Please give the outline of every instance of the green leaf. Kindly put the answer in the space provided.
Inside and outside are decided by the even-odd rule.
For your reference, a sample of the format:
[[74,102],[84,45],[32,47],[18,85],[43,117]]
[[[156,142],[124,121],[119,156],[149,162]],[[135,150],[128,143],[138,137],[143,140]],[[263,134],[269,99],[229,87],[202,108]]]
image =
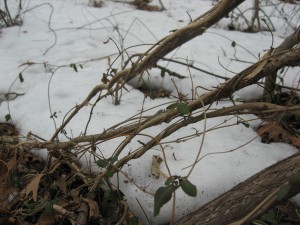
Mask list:
[[104,197],[104,199],[108,199],[112,198],[114,193],[113,194],[113,190],[109,189],[107,189],[104,193],[103,199]]
[[292,187],[291,186],[290,184],[283,184],[285,185],[281,185],[277,194],[277,200],[279,201],[283,201],[287,196]]
[[169,105],[165,108],[168,110],[169,110],[173,109],[177,107],[177,103],[174,103]]
[[289,182],[291,184],[295,185],[299,185],[300,183],[300,171],[298,171],[290,177]]
[[23,79],[22,73],[19,73],[19,79],[22,84],[24,81],[24,77]]
[[157,115],[161,114],[165,112],[165,110],[161,109],[159,110],[154,114]]
[[190,196],[195,197],[197,196],[197,189],[195,185],[194,185],[189,181],[185,178],[184,179],[180,179],[180,185],[182,189],[186,194]]
[[173,178],[174,177],[170,177],[165,181],[165,185],[169,185],[172,184]]
[[106,168],[108,164],[107,160],[105,159],[100,159],[96,161],[96,164],[101,168]]
[[80,68],[83,69],[83,65],[81,64],[79,64]]
[[241,121],[241,125],[242,124],[247,128],[251,127],[250,126],[250,124],[249,123],[245,121]]
[[118,160],[118,157],[116,156],[114,156],[109,159],[109,163],[112,164]]
[[35,205],[31,203],[27,204],[24,205],[29,209],[34,209],[35,207]]
[[117,73],[117,69],[116,68],[112,68],[111,70],[111,74],[112,73],[116,74]]
[[9,122],[7,121],[11,120],[11,115],[10,114],[6,114],[5,117],[6,122]]
[[184,115],[189,113],[190,111],[190,110],[187,104],[182,102],[180,102],[176,104],[176,107],[178,111],[179,112]]
[[70,64],[70,68],[71,67],[76,71],[74,72],[78,72],[78,70],[76,64],[72,64],[74,63]]
[[284,67],[282,68],[281,69],[279,73],[280,74],[282,74],[284,72],[285,68]]
[[266,213],[261,216],[261,220],[265,222],[267,222],[271,224],[275,224],[276,222],[277,215],[277,211],[273,209],[270,210]]
[[107,177],[109,177],[109,178],[113,176],[115,172],[113,169],[108,169],[106,173]]
[[170,186],[161,187],[157,190],[154,196],[154,216],[157,216],[159,214],[161,207],[165,204],[172,198],[172,194],[176,189],[177,188],[172,185],[168,185]]
[[45,203],[44,210],[45,208],[45,212],[49,215],[52,215],[53,213],[53,208],[52,210],[53,206],[53,203],[52,203],[48,201],[49,202]]
[[137,217],[132,217],[129,221],[129,225],[139,225],[139,221]]
[[161,74],[160,74],[163,79],[165,76],[166,69],[165,71],[164,67],[162,70],[161,68]]
[[46,201],[44,205],[44,209],[47,214],[49,215],[53,215],[53,205],[57,203],[57,199],[50,201]]
[[231,45],[232,47],[236,47],[236,42],[234,41],[232,41]]

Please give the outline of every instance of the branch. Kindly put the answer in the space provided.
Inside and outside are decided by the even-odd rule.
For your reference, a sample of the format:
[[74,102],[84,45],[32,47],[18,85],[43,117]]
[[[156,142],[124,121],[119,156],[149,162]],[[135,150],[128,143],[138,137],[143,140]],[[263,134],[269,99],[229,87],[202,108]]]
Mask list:
[[[283,41],[274,51],[275,55],[276,53],[280,53],[288,50],[292,48],[296,45],[300,43],[300,25],[297,30]],[[274,71],[273,73],[266,77],[264,95],[268,95],[273,93],[276,87],[276,85],[277,71]]]
[[125,82],[142,73],[156,64],[158,60],[166,55],[183,44],[198,36],[203,34],[205,31],[207,29],[213,25],[225,16],[236,7],[245,0],[224,0],[210,10],[208,14],[205,14],[181,29],[179,29],[167,36],[162,39],[148,50],[140,59],[141,61],[136,62],[130,69],[125,69],[117,73],[110,82],[106,85],[98,85],[93,89],[85,100],[80,104],[76,108],[67,119],[56,131],[50,140],[50,141],[54,141],[58,135],[78,112],[81,108],[85,106],[99,91],[107,89],[109,93],[113,92],[111,89],[116,83],[121,82]]

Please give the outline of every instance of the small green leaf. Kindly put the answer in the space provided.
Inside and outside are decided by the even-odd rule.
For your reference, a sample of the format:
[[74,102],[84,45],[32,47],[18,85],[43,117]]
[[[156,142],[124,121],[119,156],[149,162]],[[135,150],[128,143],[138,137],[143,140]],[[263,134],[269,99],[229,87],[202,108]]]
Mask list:
[[77,71],[78,73],[78,70],[76,64],[72,64],[74,63],[70,64],[70,67],[74,69],[76,73]]
[[34,209],[35,207],[35,205],[30,203],[29,204],[25,204],[25,206],[29,209]]
[[83,69],[83,68],[82,64],[79,64],[80,68]]
[[290,184],[283,184],[285,185],[281,185],[277,194],[277,200],[279,201],[283,201],[287,196],[292,187],[291,186]]
[[107,189],[106,191],[105,189],[104,195],[104,199],[111,198],[113,194],[112,190],[111,189]]
[[281,69],[279,73],[280,74],[282,74],[284,72],[285,68],[284,67],[282,68]]
[[247,128],[251,127],[250,126],[250,124],[249,123],[245,121],[241,121],[241,125],[242,124]]
[[178,111],[179,112],[184,115],[188,114],[190,111],[190,110],[187,104],[182,102],[178,102],[180,103],[177,103],[176,107]]
[[109,159],[109,163],[112,164],[118,160],[118,157],[116,156],[114,156]]
[[164,67],[161,71],[161,77],[164,78],[165,76],[166,69],[165,71]]
[[189,181],[185,178],[184,179],[180,179],[180,185],[182,189],[186,194],[190,196],[195,197],[197,196],[197,189],[195,185],[194,185]]
[[165,112],[165,110],[161,109],[162,110],[159,110],[154,114],[157,115],[161,114]]
[[295,185],[299,185],[300,183],[300,171],[298,171],[290,177],[289,182],[291,184]]
[[132,217],[129,221],[129,225],[139,225],[140,224],[138,218],[134,216],[135,217]]
[[100,159],[96,161],[96,163],[99,167],[104,168],[106,168],[108,164],[107,160],[105,159]]
[[22,84],[24,81],[24,77],[23,79],[22,73],[19,73],[19,79]]
[[173,178],[174,177],[170,177],[165,181],[165,185],[169,185],[172,184]]
[[6,122],[9,122],[7,121],[11,120],[11,115],[10,114],[6,114],[5,117]]
[[267,222],[271,224],[275,224],[276,222],[277,215],[277,211],[273,209],[270,210],[266,213],[261,216],[261,220],[265,222]]
[[44,209],[47,214],[49,215],[53,215],[53,205],[57,203],[57,200],[56,199],[51,201],[46,201],[44,205]]
[[177,107],[177,103],[174,103],[169,105],[165,108],[168,110],[169,110],[173,109]]
[[172,185],[168,185],[170,186],[161,187],[157,190],[154,196],[154,216],[157,216],[159,214],[161,207],[165,204],[172,198],[172,194],[176,189],[177,188]]
[[232,41],[231,45],[232,47],[236,47],[236,42],[234,41]]
[[115,172],[113,169],[108,169],[106,173],[107,177],[111,178],[111,176],[112,178]]
[[111,74],[112,73],[116,74],[117,73],[117,69],[116,68],[112,68],[111,70]]

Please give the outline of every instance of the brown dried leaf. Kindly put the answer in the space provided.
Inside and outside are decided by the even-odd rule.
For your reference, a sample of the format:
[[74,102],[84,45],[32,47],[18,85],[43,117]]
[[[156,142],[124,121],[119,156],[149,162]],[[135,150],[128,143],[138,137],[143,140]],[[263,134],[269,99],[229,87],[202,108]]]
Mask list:
[[8,169],[9,173],[15,166],[17,161],[16,156],[15,154],[9,161],[7,164]]
[[89,218],[99,218],[100,216],[99,210],[99,206],[97,202],[91,199],[86,198],[82,198],[83,202],[84,201],[88,204],[89,208]]
[[35,203],[37,200],[37,193],[39,185],[41,178],[45,175],[43,174],[37,174],[27,185],[21,192],[23,194],[25,194],[26,198],[32,191],[32,197]]
[[161,173],[160,170],[160,165],[163,161],[163,159],[162,159],[158,156],[157,155],[153,155],[152,157],[152,161],[151,174],[157,179],[159,178]]
[[67,178],[64,174],[60,176],[58,174],[56,177],[57,185],[65,195],[67,192]]
[[271,142],[281,142],[291,144],[299,149],[300,149],[300,137],[295,136],[290,132],[283,127],[282,124],[274,122],[273,123],[269,123],[260,127],[257,131],[258,134],[262,137],[262,141],[270,143]]
[[150,11],[161,11],[160,7],[155,5],[153,5],[141,4],[140,6],[139,4],[137,8],[141,10]]
[[0,181],[2,182],[7,176],[9,172],[13,169],[16,164],[16,155],[13,156],[15,157],[13,157],[6,163],[2,160],[0,160]]
[[7,177],[8,169],[7,163],[6,163],[2,160],[0,160],[0,180],[2,181]]

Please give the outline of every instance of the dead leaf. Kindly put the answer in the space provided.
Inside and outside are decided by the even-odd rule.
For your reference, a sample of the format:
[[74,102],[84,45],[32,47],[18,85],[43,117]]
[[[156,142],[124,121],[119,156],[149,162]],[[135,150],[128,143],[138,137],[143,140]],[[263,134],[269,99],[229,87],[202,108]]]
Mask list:
[[7,164],[8,170],[9,172],[15,167],[17,159],[16,161],[16,155],[14,155],[9,161]]
[[15,125],[8,123],[0,123],[0,136],[17,136],[18,134],[18,132],[15,126]]
[[88,204],[89,208],[89,218],[98,218],[100,217],[99,210],[99,206],[97,202],[91,199],[86,198],[82,198],[82,200],[86,202]]
[[276,122],[272,122],[270,123],[269,123],[260,127],[257,131],[257,132],[262,138],[262,142],[268,143],[275,142],[279,142],[291,144],[299,149],[300,149],[300,137],[295,136],[290,132],[284,128],[283,124]]
[[23,195],[24,193],[26,198],[32,191],[32,197],[35,203],[37,200],[37,193],[39,185],[41,178],[45,175],[43,174],[37,174],[27,185],[21,192]]
[[61,190],[65,195],[67,192],[67,178],[65,174],[62,174],[60,177],[59,175],[55,176],[57,183],[57,185]]
[[161,173],[160,170],[160,165],[163,161],[163,159],[162,159],[158,156],[157,155],[153,155],[152,157],[152,161],[151,174],[157,179],[159,178]]
[[7,176],[8,172],[8,168],[7,163],[6,163],[2,160],[0,160],[0,181],[2,182]]
[[140,10],[151,11],[161,11],[160,7],[159,6],[151,5],[144,4],[142,5],[138,5],[138,7],[136,7]]
[[8,176],[9,172],[13,169],[16,164],[16,155],[15,155],[6,163],[2,160],[0,160],[0,180],[1,182]]

